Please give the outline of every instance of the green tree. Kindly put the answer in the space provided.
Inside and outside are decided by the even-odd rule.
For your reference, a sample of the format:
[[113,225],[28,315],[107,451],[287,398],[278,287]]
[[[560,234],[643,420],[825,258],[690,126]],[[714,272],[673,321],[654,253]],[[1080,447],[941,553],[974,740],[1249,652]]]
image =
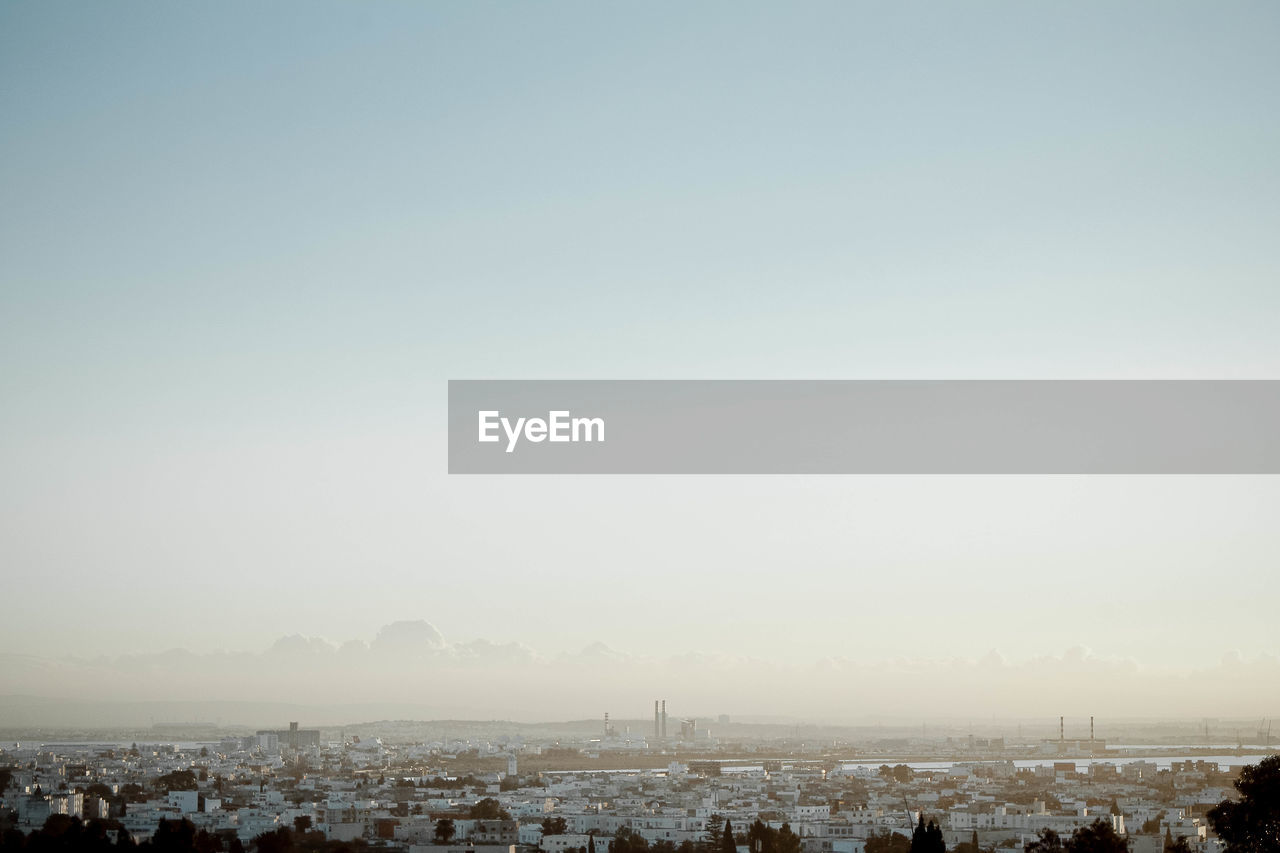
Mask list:
[[294,844],[292,831],[286,827],[281,827],[273,831],[263,833],[252,839],[258,853],[291,853]]
[[1060,836],[1054,830],[1046,828],[1039,831],[1037,839],[1027,844],[1023,849],[1028,853],[1061,853],[1064,849]]
[[456,833],[456,827],[452,818],[442,818],[436,822],[434,831],[435,841],[440,844],[448,844],[453,838]]
[[747,845],[751,853],[776,853],[776,832],[759,818],[747,830]]
[[923,813],[921,813],[910,843],[910,853],[946,853],[946,845],[940,827],[931,819],[926,826]]
[[791,829],[788,823],[784,822],[780,829],[777,831],[775,845],[776,853],[800,853],[801,847],[801,839]]
[[510,820],[511,816],[500,804],[496,799],[489,797],[480,800],[471,807],[467,816],[472,819],[501,820]]
[[544,837],[549,836],[562,835],[567,832],[567,822],[565,818],[561,817],[547,817],[542,823],[542,833]]
[[712,814],[706,823],[708,839],[706,849],[714,853],[718,853],[721,849],[721,840],[724,818],[718,814]]
[[721,838],[721,853],[737,853],[737,844],[730,820],[726,818],[723,832]]
[[866,853],[910,853],[911,847],[911,840],[903,835],[886,829],[878,833],[874,833],[868,837],[865,847]]
[[1246,766],[1234,784],[1239,794],[1237,801],[1225,800],[1208,812],[1209,825],[1225,844],[1225,853],[1260,853],[1280,850],[1280,755],[1273,755],[1254,765]]
[[195,848],[196,829],[190,820],[183,818],[179,820],[169,820],[161,819],[150,842],[150,849],[156,853],[191,853]]
[[83,791],[86,797],[90,796],[94,796],[104,800],[110,800],[114,795],[110,787],[101,782],[94,782],[85,787]]
[[650,849],[647,840],[634,832],[627,826],[621,826],[608,846],[608,853],[644,853]]
[[155,788],[162,793],[166,794],[175,790],[194,790],[198,787],[196,775],[190,769],[181,769],[159,776],[155,781]]
[[201,828],[196,834],[193,847],[194,853],[220,853],[223,849],[223,843],[221,838],[205,829]]
[[1127,853],[1128,847],[1127,840],[1117,834],[1109,821],[1099,819],[1090,825],[1077,828],[1072,834],[1064,846],[1066,853]]

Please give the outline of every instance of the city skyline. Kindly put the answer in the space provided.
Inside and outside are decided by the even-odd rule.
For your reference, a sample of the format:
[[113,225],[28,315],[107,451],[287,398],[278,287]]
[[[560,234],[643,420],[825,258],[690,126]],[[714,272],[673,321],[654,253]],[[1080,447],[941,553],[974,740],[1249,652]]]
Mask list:
[[[954,656],[867,663],[836,656],[795,664],[741,656],[688,653],[665,657],[616,649],[598,642],[572,653],[545,655],[525,644],[450,640],[422,620],[386,624],[371,641],[352,640],[339,644],[315,637],[285,636],[261,652],[195,654],[179,649],[139,655],[49,658],[0,654],[0,679],[8,689],[0,698],[0,726],[20,726],[56,716],[62,725],[92,726],[92,715],[114,706],[196,707],[288,705],[377,718],[407,715],[415,719],[502,719],[542,722],[582,718],[595,708],[633,709],[648,690],[679,696],[680,714],[708,717],[723,714],[846,723],[853,720],[1030,719],[1056,714],[1133,719],[1267,718],[1277,699],[1280,664],[1274,657],[1227,655],[1210,667],[1142,668],[1127,660],[1105,658],[1079,646],[1051,656],[1007,657],[994,649],[976,660]],[[360,711],[336,711],[335,686],[359,696]],[[59,716],[49,705],[59,700],[75,708]]]

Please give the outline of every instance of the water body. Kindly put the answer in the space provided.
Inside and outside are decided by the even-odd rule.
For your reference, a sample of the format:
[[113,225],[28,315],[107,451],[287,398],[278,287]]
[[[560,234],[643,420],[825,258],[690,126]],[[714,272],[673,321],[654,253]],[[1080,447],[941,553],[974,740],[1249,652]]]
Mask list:
[[[1015,759],[1011,762],[1019,769],[1030,769],[1040,766],[1051,766],[1061,763],[1073,762],[1078,770],[1086,769],[1093,764],[1119,766],[1137,762],[1154,763],[1159,769],[1169,769],[1173,762],[1202,761],[1217,763],[1220,768],[1258,763],[1269,755],[1260,753],[1239,755],[1190,755],[1182,754],[1150,756],[1100,756],[1092,758],[1063,758],[1049,757],[1029,759]],[[999,759],[959,760],[909,762],[871,761],[842,762],[840,766],[844,769],[868,768],[874,770],[885,764],[892,766],[901,763],[916,771],[945,771],[956,765],[965,765],[1005,763]]]

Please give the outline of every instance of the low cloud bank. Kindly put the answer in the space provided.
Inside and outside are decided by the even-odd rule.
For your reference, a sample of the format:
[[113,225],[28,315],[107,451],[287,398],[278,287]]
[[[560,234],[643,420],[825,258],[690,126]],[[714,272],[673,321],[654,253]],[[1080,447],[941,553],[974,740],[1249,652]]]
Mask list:
[[1228,652],[1217,665],[1201,669],[1157,670],[1073,648],[1058,656],[1011,660],[994,651],[979,659],[896,659],[869,663],[835,657],[797,666],[723,654],[692,653],[668,658],[637,656],[595,642],[578,653],[548,657],[518,643],[450,642],[427,621],[399,621],[383,627],[372,640],[333,641],[296,635],[283,637],[262,652],[196,654],[180,649],[151,654],[91,658],[0,655],[0,679],[6,694],[48,697],[69,702],[172,702],[211,701],[359,706],[413,711],[422,717],[542,721],[591,717],[608,710],[617,718],[646,718],[654,697],[667,697],[673,713],[683,716],[734,715],[781,715],[836,722],[885,718],[1044,717],[1060,714],[1137,717],[1260,716],[1280,702],[1280,661],[1267,655],[1250,658]]

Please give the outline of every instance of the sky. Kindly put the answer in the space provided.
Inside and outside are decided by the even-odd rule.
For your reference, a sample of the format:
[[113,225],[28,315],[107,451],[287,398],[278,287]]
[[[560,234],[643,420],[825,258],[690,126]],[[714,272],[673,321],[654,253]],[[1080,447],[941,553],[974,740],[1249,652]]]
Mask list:
[[[47,661],[118,661],[175,650],[264,656],[282,636],[369,645],[393,622],[426,622],[451,644],[515,644],[548,661],[597,647],[660,661],[695,655],[713,673],[723,656],[801,670],[834,660],[862,667],[1086,658],[1164,678],[1276,658],[1280,490],[1276,477],[447,477],[446,380],[518,378],[1280,378],[1280,112],[1280,8],[1268,2],[977,3],[62,3],[0,3],[0,379],[0,649],[16,692],[72,697],[87,680]],[[1260,696],[1224,677],[1221,714],[1275,711],[1280,687]],[[588,696],[539,706],[538,715],[586,716]],[[759,696],[703,700],[751,714]],[[1090,681],[1075,670],[1060,677],[1067,692]]]

